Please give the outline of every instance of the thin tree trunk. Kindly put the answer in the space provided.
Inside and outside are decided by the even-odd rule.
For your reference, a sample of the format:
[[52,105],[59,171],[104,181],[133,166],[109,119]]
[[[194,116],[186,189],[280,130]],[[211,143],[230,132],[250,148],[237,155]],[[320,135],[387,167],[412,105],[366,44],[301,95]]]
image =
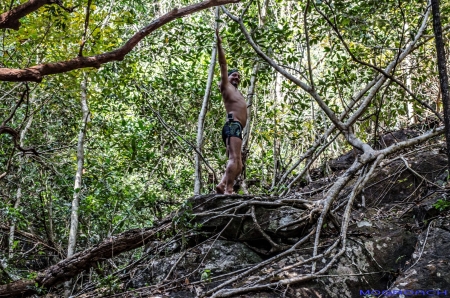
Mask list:
[[[278,149],[280,141],[278,137],[277,122],[276,120],[277,118],[276,112],[274,115],[274,134],[273,155],[273,176],[271,188],[274,188],[276,184],[276,180],[278,173],[278,162],[279,154]],[[276,111],[278,104],[282,99],[281,87],[282,83],[282,76],[278,73],[276,73],[275,92],[275,98],[274,103],[275,107],[274,110]]]
[[[8,242],[9,250],[8,255],[8,259],[12,259],[14,255],[14,242],[15,236],[14,238],[15,232],[15,220],[12,220],[10,224],[10,228]],[[16,195],[16,201],[14,205],[14,209],[17,209],[20,205],[21,198],[22,194],[21,187],[19,184]],[[20,174],[21,170],[21,165],[19,168],[18,174]]]
[[48,192],[49,194],[49,200],[47,208],[48,210],[48,239],[52,246],[56,247],[54,239],[53,222],[53,199],[52,194]]
[[442,33],[442,28],[440,18],[439,0],[431,0],[432,11],[433,19],[433,27],[435,39],[438,67],[442,100],[444,108],[444,112],[445,132],[447,148],[448,167],[450,173],[450,117],[450,98],[449,93],[448,78],[446,66],[446,60],[444,44]]
[[[83,168],[84,164],[84,143],[87,124],[89,120],[89,114],[90,114],[87,102],[87,77],[86,73],[83,73],[83,78],[81,84],[81,97],[82,119],[82,123],[79,134],[78,138],[77,151],[77,169],[74,184],[74,188],[72,204],[71,217],[71,221],[69,235],[68,250],[67,257],[69,258],[75,253],[77,236],[78,228],[78,215],[80,194],[81,192]],[[71,284],[69,280],[65,285],[65,292],[64,294],[67,298],[70,294],[70,286]]]
[[[246,162],[249,152],[248,145],[250,137],[251,132],[252,120],[252,111],[253,99],[255,92],[257,74],[260,68],[260,63],[256,61],[253,66],[250,81],[250,85],[248,89],[247,102],[247,123],[243,130],[243,140],[241,149],[242,151],[242,158],[243,166],[242,173],[238,176],[238,181],[241,181],[241,186],[245,195],[249,194],[246,182]],[[268,11],[269,5],[269,0],[265,0],[261,8],[259,1],[257,1],[259,17],[259,22],[258,27],[261,28],[264,26],[266,19]]]
[[247,121],[246,125],[243,130],[243,140],[241,149],[242,153],[243,170],[238,179],[242,181],[241,186],[244,192],[247,196],[249,194],[246,183],[245,171],[246,169],[246,162],[248,155],[249,151],[248,146],[251,130],[252,122],[252,113],[253,99],[255,91],[257,74],[260,67],[260,63],[256,62],[253,67],[251,76],[250,81],[250,85],[248,89],[247,100]]
[[[202,184],[201,167],[201,155],[197,152],[202,152],[204,137],[203,139],[205,117],[206,115],[208,103],[210,96],[212,83],[214,75],[214,68],[216,60],[217,48],[216,43],[216,36],[214,33],[214,39],[211,56],[211,61],[209,67],[208,76],[202,107],[198,119],[198,125],[196,145],[197,151],[195,155],[195,172],[194,191],[194,195],[199,195],[201,191]],[[215,12],[215,29],[217,29],[219,25],[217,20],[219,19],[219,7],[216,7]]]
[[[412,80],[411,76],[412,70],[412,58],[413,57],[409,56],[405,58],[406,74],[406,87],[410,90],[412,90]],[[407,110],[407,125],[415,124],[416,122],[416,116],[414,113],[414,105],[412,101],[412,99],[408,100],[406,104]],[[409,26],[407,22],[405,25],[405,32],[409,32]]]
[[[9,238],[9,253],[8,258],[10,259],[13,257],[15,232],[15,221],[12,221],[10,225]],[[33,118],[32,114],[27,122],[26,126],[25,127],[22,131],[20,135],[20,144],[21,148],[24,148],[24,142],[25,136],[31,125]],[[22,194],[22,188],[20,184],[19,185],[16,195],[16,200],[14,205],[14,209],[18,209],[20,205]],[[19,177],[22,170],[22,165],[25,157],[20,156],[19,159],[19,167],[18,171]]]
[[[257,74],[260,68],[260,63],[256,61],[254,65],[253,65],[247,97],[247,122],[246,126],[243,130],[243,135],[242,150],[244,153],[246,160],[249,139],[251,131],[252,117],[252,108],[255,91]],[[265,0],[264,4],[261,8],[258,0],[258,3],[257,1],[259,13],[259,23],[258,27],[261,28],[264,26],[266,19],[268,11],[269,4],[269,0]],[[244,162],[244,168],[245,166],[245,160]]]
[[[414,113],[414,104],[412,100],[408,100],[407,103],[407,118],[408,116],[407,123],[408,125],[415,124],[416,124],[416,116]],[[406,67],[407,65],[406,76],[406,87],[410,90],[412,90],[412,86],[411,71],[412,66],[411,57],[409,56],[405,59]]]
[[253,67],[251,76],[250,80],[250,84],[248,89],[247,102],[247,123],[243,130],[243,134],[242,151],[246,150],[248,147],[249,137],[251,132],[252,116],[252,111],[253,101],[256,84],[257,72],[258,72],[260,67],[260,63],[256,62]]

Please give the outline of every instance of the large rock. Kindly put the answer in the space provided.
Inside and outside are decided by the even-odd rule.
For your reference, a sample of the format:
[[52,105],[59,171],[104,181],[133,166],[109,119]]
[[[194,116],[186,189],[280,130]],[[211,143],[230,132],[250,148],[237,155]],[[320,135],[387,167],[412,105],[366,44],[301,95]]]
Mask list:
[[[289,241],[288,238],[299,239],[300,236],[307,232],[310,225],[309,220],[304,220],[300,221],[300,219],[309,213],[309,210],[305,210],[288,206],[281,206],[283,207],[275,208],[259,207],[255,208],[255,215],[259,225],[262,230],[271,237],[280,238]],[[254,222],[250,217],[244,220],[238,239],[242,241],[263,240],[264,238],[257,228],[255,226]]]
[[[448,219],[441,219],[430,222],[429,228],[422,232],[411,259],[407,263],[406,268],[395,281],[391,288],[399,290],[447,290],[447,295],[450,295],[450,266],[449,262],[450,242],[450,223]],[[407,297],[423,297],[423,295],[413,295]]]
[[[371,209],[365,213],[361,219],[357,219],[357,224],[350,226],[345,252],[332,267],[326,275],[311,282],[291,286],[290,294],[295,295],[299,289],[308,289],[311,293],[312,297],[333,298],[337,297],[344,298],[360,297],[360,290],[386,289],[390,281],[394,279],[397,273],[403,269],[406,263],[412,256],[417,238],[415,234],[406,230],[387,220],[374,220],[377,210]],[[277,267],[283,267],[297,261],[306,259],[311,256],[311,251],[306,249],[280,261]],[[309,266],[303,266],[290,269],[279,277],[294,276],[307,273]],[[321,268],[332,258],[327,256],[318,262],[317,267]],[[326,247],[334,243],[325,241],[322,245]],[[342,247],[338,246],[332,254],[336,252]],[[277,297],[274,293],[271,297]],[[310,297],[306,295],[301,297]]]
[[407,168],[403,160],[398,159],[386,165],[380,164],[380,170],[375,173],[364,190],[364,194],[367,206],[375,206],[387,204],[397,204],[406,201],[410,202],[416,200],[427,192],[432,183],[437,184],[442,183],[442,175],[445,171],[447,167],[447,156],[437,149],[417,153],[416,155],[407,157],[408,164],[411,170]]
[[213,240],[213,239],[190,249],[166,256],[149,255],[149,261],[130,272],[130,279],[126,287],[136,288],[161,283],[172,269],[170,279],[176,278],[185,277],[192,282],[200,280],[203,273],[207,273],[204,277],[210,278],[240,269],[262,261],[261,257],[242,243],[223,240]]
[[[208,195],[206,196],[198,196],[190,199],[193,207],[193,214],[200,214],[194,219],[196,223],[200,224],[203,231],[216,232],[222,231],[221,235],[231,240],[248,241],[256,241],[259,245],[266,246],[269,244],[261,233],[250,215],[251,210],[249,206],[245,205],[246,199],[250,197],[236,195],[230,196],[221,196]],[[299,220],[309,214],[310,210],[307,208],[302,209],[298,207],[290,206],[266,206],[256,204],[255,213],[259,227],[269,236],[280,240],[280,242],[291,243],[308,232],[314,222],[313,220]],[[242,205],[243,207],[236,210],[235,214],[236,218],[222,216],[218,213],[237,206]],[[259,197],[251,197],[255,201],[260,200],[266,202],[274,201],[277,198]]]

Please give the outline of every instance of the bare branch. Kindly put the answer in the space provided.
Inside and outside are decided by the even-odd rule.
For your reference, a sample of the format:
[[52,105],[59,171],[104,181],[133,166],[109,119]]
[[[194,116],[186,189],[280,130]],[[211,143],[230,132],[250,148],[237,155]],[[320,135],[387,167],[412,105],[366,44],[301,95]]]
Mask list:
[[86,8],[86,15],[85,19],[84,30],[81,41],[79,52],[78,56],[81,57],[83,56],[83,51],[86,41],[87,31],[89,26],[90,14],[90,9],[92,0],[88,0],[88,2]]
[[25,95],[29,96],[29,89],[27,84],[25,84],[26,86],[26,88],[22,94],[22,95],[19,101],[16,105],[8,118],[2,122],[1,127],[5,126],[13,117],[15,113],[16,112],[18,107],[22,104],[25,98]]
[[231,19],[239,24],[241,31],[244,35],[247,41],[252,47],[258,55],[281,74],[301,88],[305,91],[309,93],[316,101],[329,118],[340,130],[344,130],[345,126],[338,118],[335,114],[328,106],[323,99],[311,86],[300,80],[296,77],[289,73],[285,70],[273,60],[264,53],[254,41],[252,37],[251,37],[242,20],[232,15],[226,8],[222,7],[222,9]]
[[[327,22],[336,34],[339,40],[340,40],[346,51],[350,56],[354,62],[371,68],[375,70],[391,80],[401,87],[405,91],[415,100],[420,104],[432,112],[443,122],[442,116],[438,113],[427,103],[418,98],[415,94],[400,81],[395,77],[381,68],[364,61],[356,57],[349,47],[346,41],[345,41],[336,24],[331,21],[322,11],[317,8],[317,5],[314,5],[316,9],[319,13]],[[394,72],[394,70],[398,63],[396,63],[390,71]],[[397,54],[397,60],[399,57]]]
[[[262,262],[240,274],[237,275],[205,293],[205,295],[209,295],[223,288],[228,285],[249,275],[257,270],[264,268],[266,265],[270,264],[276,260],[278,260],[285,256],[289,255],[295,252],[296,249],[301,245],[307,241],[308,241],[310,236],[314,233],[314,229],[295,244],[288,250],[285,251],[269,259]],[[217,292],[218,293],[221,291]]]
[[255,213],[255,208],[253,204],[251,207],[251,216],[253,220],[254,224],[256,228],[265,239],[271,244],[272,248],[269,252],[270,253],[288,249],[290,247],[284,246],[282,246],[273,241],[267,233],[263,231],[257,220]]
[[0,135],[3,134],[9,134],[13,139],[14,147],[24,153],[28,153],[30,152],[36,155],[38,155],[38,152],[33,148],[22,148],[19,143],[19,133],[14,129],[10,127],[6,126],[0,126]]
[[[422,36],[427,26],[428,16],[429,18],[430,11],[429,7],[427,7],[424,18],[423,17],[422,23],[417,33],[412,41],[406,46],[404,50],[395,57],[387,67],[383,70],[386,74],[391,72],[397,64],[404,60],[406,56],[408,56],[413,50],[418,41]],[[363,114],[366,109],[368,105],[372,100],[375,94],[388,78],[387,76],[383,76],[374,86],[374,88],[369,93],[363,101],[358,109],[346,122],[346,126],[349,126],[356,122],[359,117]]]
[[318,220],[315,238],[315,244],[313,256],[317,255],[317,249],[320,237],[322,226],[330,208],[340,192],[360,169],[368,163],[378,158],[380,155],[385,156],[397,152],[402,149],[412,146],[444,133],[444,127],[439,127],[419,136],[390,146],[382,150],[366,152],[357,158],[352,165],[333,185],[328,192],[325,199],[324,198],[323,210]]

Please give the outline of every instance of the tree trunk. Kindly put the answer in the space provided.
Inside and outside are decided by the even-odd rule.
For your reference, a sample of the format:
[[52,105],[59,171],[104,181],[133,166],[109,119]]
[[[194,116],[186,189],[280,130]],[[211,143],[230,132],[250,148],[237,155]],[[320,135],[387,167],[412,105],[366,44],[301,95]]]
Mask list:
[[[74,190],[72,203],[71,218],[70,230],[69,235],[68,250],[67,257],[70,258],[74,253],[76,248],[76,244],[78,228],[78,220],[79,200],[81,191],[82,183],[82,178],[84,162],[84,143],[87,123],[89,120],[89,110],[87,102],[87,77],[86,73],[83,73],[83,78],[81,84],[81,97],[82,119],[82,123],[79,134],[78,138],[77,151],[77,169],[74,184]],[[70,294],[70,281],[65,284],[65,297],[68,297]]]
[[[412,58],[413,57],[409,56],[405,58],[405,63],[406,69],[405,73],[406,79],[406,87],[410,90],[412,91],[412,78],[411,78],[413,63]],[[406,101],[407,113],[407,125],[409,125],[416,124],[416,120],[417,118],[414,111],[414,104],[411,97]],[[409,25],[407,22],[405,25],[405,32],[409,32]]]
[[257,72],[259,71],[260,65],[257,61],[253,66],[252,73],[250,80],[250,85],[248,89],[247,102],[247,123],[243,130],[243,136],[242,149],[243,151],[247,149],[248,147],[249,137],[251,132],[252,116],[252,108],[255,89],[256,83]]
[[442,33],[442,28],[440,18],[439,0],[431,0],[432,11],[433,19],[433,27],[435,38],[436,49],[441,92],[442,96],[442,100],[444,108],[444,112],[445,132],[447,148],[448,168],[450,173],[450,105],[450,101],[448,81],[448,77],[446,67],[446,60],[444,44]]
[[[209,67],[208,76],[202,107],[198,119],[197,141],[196,144],[197,152],[195,155],[195,172],[194,191],[194,195],[199,195],[201,191],[202,184],[201,169],[201,157],[199,153],[203,152],[202,151],[203,143],[204,123],[207,110],[208,102],[210,97],[212,82],[214,75],[214,69],[216,58],[217,47],[216,46],[216,38],[215,36],[212,49],[211,60]],[[217,20],[219,19],[219,7],[216,7],[215,12],[215,20],[216,18],[215,28],[217,29],[219,25]]]
[[[274,117],[274,133],[273,156],[273,176],[271,188],[272,190],[275,186],[277,181],[278,170],[279,166],[278,162],[279,160],[279,156],[280,152],[279,151],[280,139],[278,138],[277,121],[277,115],[275,112]],[[276,73],[275,91],[274,98],[274,111],[276,111],[279,102],[282,102],[282,94],[281,90],[282,82],[282,76],[278,73]]]
[[[250,81],[250,85],[248,89],[247,100],[247,123],[243,130],[243,140],[241,149],[243,154],[242,156],[243,168],[242,172],[238,179],[242,181],[241,185],[245,194],[248,195],[248,189],[247,189],[245,173],[246,169],[246,162],[248,155],[249,151],[248,146],[251,130],[252,120],[252,108],[255,91],[257,74],[261,66],[259,62],[255,62],[253,66]],[[261,8],[259,1],[257,2],[258,6],[259,22],[258,27],[261,28],[264,26],[266,19],[268,11],[269,5],[269,1],[265,0]]]
[[[9,258],[10,260],[13,256],[14,244],[15,222],[16,221],[12,221],[10,225],[9,242]],[[22,131],[20,135],[20,145],[23,149],[24,147],[24,141],[26,133],[30,127],[33,119],[33,115],[31,115],[27,122],[26,126],[25,127]],[[15,209],[19,208],[21,200],[22,193],[22,189],[20,183],[16,194],[16,200],[14,205],[14,209]],[[19,177],[22,170],[22,166],[24,157],[20,156],[19,159],[19,169],[18,171]]]
[[256,62],[253,67],[251,76],[250,81],[250,85],[248,89],[247,100],[247,123],[243,130],[243,140],[241,149],[243,154],[242,155],[243,169],[238,180],[242,180],[241,186],[245,194],[248,194],[248,191],[245,179],[246,160],[248,156],[249,149],[248,148],[248,144],[251,131],[252,117],[251,118],[252,112],[253,99],[255,90],[257,74],[259,70],[260,66],[259,62]]

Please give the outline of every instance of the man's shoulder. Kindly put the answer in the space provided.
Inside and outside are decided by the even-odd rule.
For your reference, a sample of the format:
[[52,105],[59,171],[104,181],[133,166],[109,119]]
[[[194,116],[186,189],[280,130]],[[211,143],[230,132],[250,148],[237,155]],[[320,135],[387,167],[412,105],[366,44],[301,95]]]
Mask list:
[[222,88],[235,87],[228,81],[221,81],[220,83],[220,87]]
[[224,83],[223,82],[220,86],[221,91],[224,92],[233,92],[233,93],[237,91],[238,91],[238,89],[230,83],[228,82]]

